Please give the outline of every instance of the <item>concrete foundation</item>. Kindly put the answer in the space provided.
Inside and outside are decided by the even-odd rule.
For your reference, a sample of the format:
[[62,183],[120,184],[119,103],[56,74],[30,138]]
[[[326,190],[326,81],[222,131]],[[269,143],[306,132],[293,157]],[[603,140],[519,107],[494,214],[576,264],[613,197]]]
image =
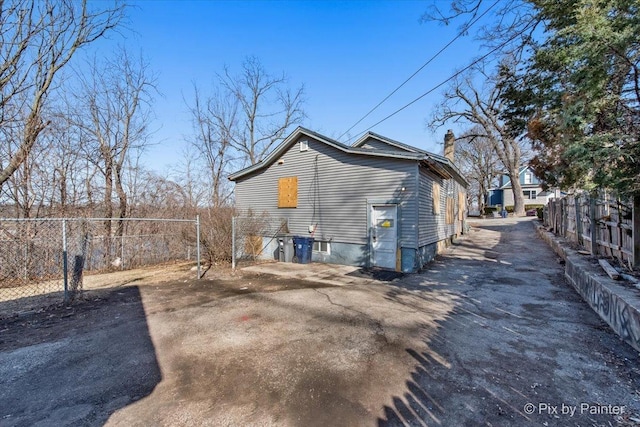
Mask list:
[[540,226],[536,226],[538,233],[554,250],[559,256],[565,260],[565,276],[575,289],[599,316],[608,323],[611,328],[626,342],[640,352],[640,291],[623,282],[618,282],[611,279],[597,266],[592,264],[587,256],[579,254],[565,245],[563,239],[557,237]]
[[438,243],[435,243],[423,246],[417,251],[418,253],[416,268],[419,270],[423,268],[430,262],[434,259],[439,252]]
[[335,242],[330,242],[330,253],[317,252],[313,252],[312,257],[312,262],[318,262],[335,264],[367,267],[369,259],[368,246],[366,245],[355,244]]
[[[312,257],[312,262],[316,262],[332,264],[366,267],[370,265],[369,250],[368,245],[334,242],[330,242],[331,248],[330,253],[320,252],[313,252]],[[449,239],[423,246],[419,249],[400,247],[401,259],[401,271],[405,273],[413,273],[422,269],[440,253],[450,246],[451,241]],[[278,253],[279,249],[277,239],[264,237],[263,240],[263,250],[259,257],[260,259],[278,260]]]

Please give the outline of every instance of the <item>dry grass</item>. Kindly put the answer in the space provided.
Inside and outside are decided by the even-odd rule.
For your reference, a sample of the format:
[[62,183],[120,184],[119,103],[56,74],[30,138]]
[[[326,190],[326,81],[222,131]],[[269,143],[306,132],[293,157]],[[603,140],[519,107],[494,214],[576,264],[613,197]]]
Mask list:
[[[83,278],[83,290],[89,293],[94,290],[119,287],[130,285],[141,286],[181,280],[192,280],[196,279],[197,274],[194,268],[195,264],[191,262],[173,262],[154,266],[149,266],[136,269],[93,274],[86,274]],[[42,310],[53,305],[62,305],[64,297],[62,279],[35,283],[24,286],[21,294],[30,296],[17,298],[9,294],[0,294],[0,319],[18,314]],[[53,287],[61,290],[56,292],[50,292]]]

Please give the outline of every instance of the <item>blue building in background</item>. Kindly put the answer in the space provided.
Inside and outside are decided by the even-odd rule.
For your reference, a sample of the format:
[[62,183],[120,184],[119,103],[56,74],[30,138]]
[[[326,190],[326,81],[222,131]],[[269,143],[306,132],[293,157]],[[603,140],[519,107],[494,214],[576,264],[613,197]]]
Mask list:
[[[535,175],[529,166],[524,166],[520,168],[519,179],[522,188],[525,205],[546,205],[549,200],[561,196],[558,190],[549,189],[545,191],[542,187],[542,183]],[[499,177],[496,187],[489,190],[489,195],[485,204],[490,207],[509,207],[514,205],[514,200],[511,181],[508,175],[504,174]]]

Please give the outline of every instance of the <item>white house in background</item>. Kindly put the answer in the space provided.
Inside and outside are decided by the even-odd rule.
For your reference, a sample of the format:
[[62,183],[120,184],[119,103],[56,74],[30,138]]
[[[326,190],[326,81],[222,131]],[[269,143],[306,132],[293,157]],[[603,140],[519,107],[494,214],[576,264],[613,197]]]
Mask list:
[[[529,166],[520,167],[519,180],[522,187],[525,205],[546,205],[548,201],[554,198],[560,197],[560,191],[556,189],[543,190],[541,181],[535,175]],[[498,182],[498,186],[490,190],[487,205],[493,207],[497,206],[506,207],[514,205],[514,200],[511,181],[508,175],[500,175]]]

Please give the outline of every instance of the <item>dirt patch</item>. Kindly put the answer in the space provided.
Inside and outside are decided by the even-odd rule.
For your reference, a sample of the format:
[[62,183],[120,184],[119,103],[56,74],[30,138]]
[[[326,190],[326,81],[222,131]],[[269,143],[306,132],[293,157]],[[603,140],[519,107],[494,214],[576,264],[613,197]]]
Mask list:
[[336,286],[262,274],[239,274],[224,279],[176,280],[158,284],[135,284],[86,291],[82,301],[0,320],[0,423],[4,425],[96,425],[100,424],[121,425],[329,425],[337,422],[346,425],[372,424],[382,415],[381,408],[389,404],[390,393],[401,393],[413,363],[406,348],[426,349],[425,339],[453,307],[452,297],[443,292],[440,300],[428,300],[380,285]]
[[[195,278],[197,273],[193,262],[172,262],[158,265],[129,270],[84,274],[83,279],[82,290],[77,297],[81,298],[84,291],[121,287],[134,284],[139,285],[155,284],[175,280],[187,280]],[[33,283],[23,286],[23,290],[19,292],[10,292],[0,293],[0,318],[6,318],[17,314],[24,315],[47,310],[51,307],[60,306],[65,300],[63,278],[59,279]],[[26,295],[23,297],[16,297],[16,295]]]
[[[146,286],[152,288],[156,299],[170,306],[167,310],[176,310],[192,305],[202,304],[216,300],[259,292],[266,293],[287,290],[323,288],[332,286],[294,279],[285,279],[266,274],[243,274],[222,270],[216,272],[208,278],[197,280],[184,279],[184,271],[178,268],[174,270],[166,268],[148,275],[139,270],[128,272],[104,274],[98,279],[91,282],[94,289],[88,289],[83,292],[82,296],[67,304],[63,302],[53,302],[41,308],[0,316],[0,346],[20,347],[26,343],[38,343],[42,336],[42,330],[48,330],[44,335],[50,338],[57,338],[68,335],[70,326],[69,322],[101,322],[101,315],[106,311],[110,317],[119,317],[127,306],[140,299],[139,286]],[[164,278],[182,277],[182,280],[168,280],[164,282],[152,282],[155,276],[168,273]],[[108,287],[108,280],[105,276],[115,278],[115,283]],[[215,274],[222,278],[214,279]],[[170,304],[172,300],[177,304]]]

